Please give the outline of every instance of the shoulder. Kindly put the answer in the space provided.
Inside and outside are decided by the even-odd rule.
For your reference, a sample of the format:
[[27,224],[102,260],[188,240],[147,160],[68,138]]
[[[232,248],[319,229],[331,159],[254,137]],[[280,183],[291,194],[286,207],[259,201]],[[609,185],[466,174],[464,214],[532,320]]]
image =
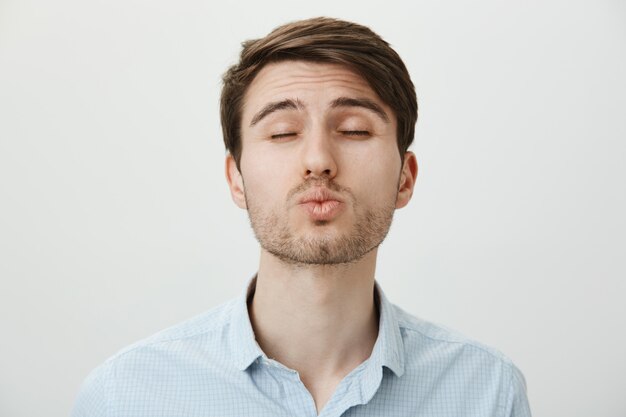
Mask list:
[[530,417],[530,411],[526,394],[526,381],[521,371],[509,358],[497,349],[474,340],[448,327],[416,317],[397,306],[393,305],[394,310],[402,338],[405,355],[405,371],[409,380],[432,386],[431,398],[440,398],[443,405],[451,394],[463,399],[464,404],[473,404],[477,407],[488,409],[492,407],[499,409],[499,415],[509,416]]
[[195,367],[199,358],[223,364],[225,355],[229,354],[226,337],[215,337],[225,332],[230,324],[231,313],[237,300],[232,299],[196,316],[154,334],[122,349],[91,371],[82,384],[73,409],[73,416],[101,416],[110,415],[110,407],[107,401],[125,385],[146,385],[144,382],[168,377],[167,373],[175,373],[186,372]]
[[217,332],[222,332],[229,327],[231,318],[237,299],[231,299],[209,310],[175,325],[162,330],[150,336],[128,346],[119,351],[105,362],[104,366],[114,366],[118,363],[127,360],[138,354],[142,355],[167,350],[178,352],[199,347],[210,350],[220,348],[214,344],[220,340],[211,336]]
[[207,334],[217,331],[230,324],[231,313],[237,300],[231,299],[211,309],[177,324],[162,330],[150,336],[128,346],[118,352],[108,360],[112,361],[129,353],[156,345],[188,340],[192,341],[196,338],[200,338]]
[[508,366],[513,364],[511,360],[501,352],[495,348],[482,343],[444,325],[426,320],[409,313],[400,307],[394,304],[393,307],[406,346],[410,349],[414,343],[418,343],[422,348],[439,350],[442,352],[455,353],[461,351],[475,354],[493,362]]

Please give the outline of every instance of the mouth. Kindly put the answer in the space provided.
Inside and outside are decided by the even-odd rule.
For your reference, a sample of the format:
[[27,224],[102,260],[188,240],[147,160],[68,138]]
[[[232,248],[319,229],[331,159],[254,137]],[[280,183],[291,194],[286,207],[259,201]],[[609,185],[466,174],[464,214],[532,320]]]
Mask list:
[[299,201],[299,205],[308,215],[312,219],[318,221],[325,221],[330,220],[338,215],[343,209],[346,206],[341,198],[325,188],[315,187],[306,193]]
[[342,210],[344,205],[342,202],[335,200],[327,200],[323,201],[310,201],[299,204],[311,218],[318,221],[323,220],[330,220],[338,215]]

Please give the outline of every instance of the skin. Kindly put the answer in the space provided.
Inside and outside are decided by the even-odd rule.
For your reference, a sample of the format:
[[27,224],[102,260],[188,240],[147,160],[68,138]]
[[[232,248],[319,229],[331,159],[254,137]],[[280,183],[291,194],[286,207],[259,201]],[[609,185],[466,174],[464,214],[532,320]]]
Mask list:
[[[242,116],[242,137],[243,149],[239,173],[231,154],[226,157],[226,176],[233,200],[241,208],[247,210],[253,230],[262,247],[255,294],[249,306],[251,321],[257,341],[267,356],[298,372],[301,380],[312,395],[319,413],[343,378],[370,356],[378,334],[378,317],[373,296],[377,250],[389,229],[395,209],[404,207],[411,199],[418,170],[415,155],[409,151],[401,158],[397,148],[395,114],[376,94],[362,77],[342,65],[299,61],[286,61],[266,65],[254,79],[245,95]],[[324,221],[314,220],[298,203],[303,194],[316,186],[329,189],[343,200],[342,208],[336,216]],[[376,104],[384,113],[383,118],[372,110],[357,106],[332,107],[331,103],[339,97],[366,99]],[[272,112],[255,123],[251,122],[267,104],[290,99],[298,104],[298,109],[284,108]]]

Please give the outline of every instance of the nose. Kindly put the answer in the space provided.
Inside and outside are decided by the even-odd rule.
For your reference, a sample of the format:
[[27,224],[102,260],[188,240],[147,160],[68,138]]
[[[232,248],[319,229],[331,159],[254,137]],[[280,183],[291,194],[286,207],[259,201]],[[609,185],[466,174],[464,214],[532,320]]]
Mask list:
[[303,142],[302,157],[303,176],[305,179],[327,177],[332,180],[337,174],[337,166],[335,145],[330,134],[320,131],[312,133],[305,138]]

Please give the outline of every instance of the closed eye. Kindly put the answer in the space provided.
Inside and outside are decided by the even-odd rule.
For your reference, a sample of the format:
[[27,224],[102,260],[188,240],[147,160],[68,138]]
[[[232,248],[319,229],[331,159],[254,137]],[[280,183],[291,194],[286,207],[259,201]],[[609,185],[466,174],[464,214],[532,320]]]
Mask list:
[[342,134],[350,136],[369,136],[370,134],[370,132],[369,131],[361,130],[355,130],[353,131],[340,131]]
[[294,132],[289,132],[287,133],[283,133],[271,135],[271,138],[274,139],[279,139],[284,137],[295,136],[298,134]]
[[[354,130],[352,131],[340,131],[341,134],[348,136],[370,136],[370,132],[365,130]],[[275,134],[271,135],[272,140],[273,139],[278,139],[293,136],[297,136],[297,133],[293,132],[287,132],[285,133]]]

